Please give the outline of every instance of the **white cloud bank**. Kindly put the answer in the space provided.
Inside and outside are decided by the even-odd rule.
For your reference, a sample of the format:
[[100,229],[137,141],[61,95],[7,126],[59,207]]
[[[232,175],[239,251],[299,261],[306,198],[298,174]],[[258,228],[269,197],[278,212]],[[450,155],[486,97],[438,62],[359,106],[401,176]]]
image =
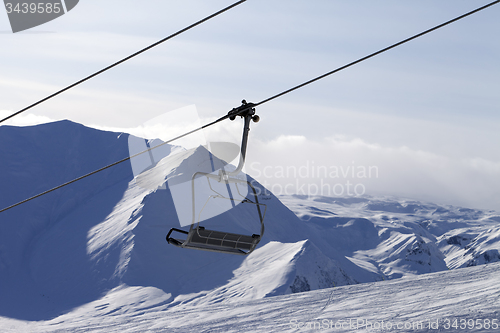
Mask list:
[[441,203],[500,210],[500,162],[477,158],[458,158],[445,156],[420,150],[414,150],[404,146],[398,147],[387,147],[368,143],[360,139],[347,139],[343,137],[332,137],[317,141],[311,140],[303,136],[281,136],[269,142],[254,140],[250,148],[246,169],[248,173],[277,193],[288,194],[293,193],[311,195],[319,194],[328,195],[338,195],[379,194],[400,196]]
[[[335,195],[343,196],[364,194],[373,195],[392,195],[447,204],[460,205],[465,207],[494,209],[500,211],[500,162],[481,158],[452,157],[422,150],[411,149],[405,146],[392,147],[369,143],[361,139],[349,139],[343,136],[328,137],[321,140],[314,140],[301,136],[282,135],[273,140],[265,141],[252,138],[248,148],[248,155],[245,171],[276,194]],[[148,127],[143,125],[133,128],[116,128],[93,126],[98,129],[126,133],[149,138],[159,137],[164,140],[171,138],[172,129],[154,126]],[[238,124],[229,123],[231,128],[215,127],[210,131],[204,133],[207,141],[217,138],[237,143],[241,139]],[[22,126],[34,125],[54,121],[48,117],[31,114],[22,114],[5,123],[9,125]],[[182,133],[193,125],[186,124],[176,129],[175,133]],[[10,111],[0,110],[0,117],[11,115]]]
[[[32,114],[23,114],[18,116],[16,116],[6,121],[1,125],[22,126],[28,126],[41,124],[50,122],[55,121],[49,117]],[[14,112],[6,110],[0,110],[0,119],[3,119],[13,114]]]

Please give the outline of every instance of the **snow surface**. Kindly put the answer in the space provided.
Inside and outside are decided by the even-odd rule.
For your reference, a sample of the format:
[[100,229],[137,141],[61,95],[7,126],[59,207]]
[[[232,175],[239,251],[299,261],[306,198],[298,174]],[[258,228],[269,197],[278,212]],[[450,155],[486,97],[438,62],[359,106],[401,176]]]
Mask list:
[[[308,322],[320,319],[345,320],[349,318],[400,321],[444,320],[445,316],[472,319],[500,319],[496,309],[500,309],[498,279],[495,274],[500,260],[500,216],[497,212],[438,205],[394,198],[353,197],[343,198],[293,196],[275,197],[255,181],[260,201],[267,205],[265,234],[257,249],[247,257],[177,248],[166,243],[165,236],[171,227],[180,227],[168,180],[185,177],[182,173],[187,168],[173,167],[168,157],[135,179],[130,164],[125,163],[11,210],[0,214],[0,330],[5,331],[196,331],[293,331],[289,320]],[[67,121],[22,128],[0,126],[0,184],[0,205],[4,207],[76,177],[128,156],[128,135],[95,130]],[[212,229],[251,234],[260,229],[254,205],[241,204],[202,223]],[[190,166],[206,164],[206,150],[201,147],[186,154],[186,160],[176,162],[177,167],[187,162]],[[163,155],[170,155],[171,149],[164,146]]]
[[[374,283],[367,283],[232,303],[221,302],[213,305],[169,305],[167,295],[154,287],[117,287],[100,299],[84,305],[66,314],[52,320],[36,322],[23,321],[7,318],[0,318],[0,326],[3,332],[261,332],[410,332],[498,332],[491,323],[500,321],[500,263],[486,265]],[[479,324],[490,322],[489,328],[479,328]],[[451,327],[456,319],[458,329]],[[465,329],[459,329],[465,322]]]

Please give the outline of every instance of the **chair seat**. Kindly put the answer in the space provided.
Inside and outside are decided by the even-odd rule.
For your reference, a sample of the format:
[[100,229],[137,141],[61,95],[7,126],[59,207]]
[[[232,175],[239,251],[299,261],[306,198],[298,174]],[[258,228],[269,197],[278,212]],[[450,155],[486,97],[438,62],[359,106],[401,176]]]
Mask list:
[[[254,250],[254,249],[260,241],[261,236],[255,234],[251,236],[212,230],[208,230],[202,227],[192,228],[189,232],[174,228],[171,229],[167,236],[167,241],[171,244],[181,247],[228,253],[239,254],[247,254]],[[179,232],[187,235],[186,240],[180,240],[170,237],[170,236],[173,231]]]

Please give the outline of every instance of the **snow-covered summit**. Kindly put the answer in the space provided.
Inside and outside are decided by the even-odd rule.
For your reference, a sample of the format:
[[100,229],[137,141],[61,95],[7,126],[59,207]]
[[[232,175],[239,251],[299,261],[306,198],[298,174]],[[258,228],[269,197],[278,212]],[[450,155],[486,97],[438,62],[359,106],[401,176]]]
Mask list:
[[[387,198],[275,197],[250,177],[248,178],[259,190],[259,201],[267,205],[265,234],[257,250],[247,257],[177,248],[166,243],[165,236],[170,228],[180,225],[169,181],[178,176],[188,181],[193,170],[199,170],[200,162],[210,170],[225,164],[202,147],[173,155],[166,144],[165,155],[150,169],[135,178],[130,163],[124,163],[1,214],[0,221],[0,316],[29,320],[49,319],[100,299],[111,290],[133,290],[128,288],[153,288],[160,300],[169,306],[208,305],[218,303],[231,303],[331,287],[378,281],[498,261],[500,217],[497,213]],[[0,206],[4,207],[128,156],[128,135],[100,131],[67,121],[28,127],[0,126],[0,180],[3,186],[0,192]],[[214,229],[240,228],[251,234],[260,227],[252,205],[243,204],[202,222]]]

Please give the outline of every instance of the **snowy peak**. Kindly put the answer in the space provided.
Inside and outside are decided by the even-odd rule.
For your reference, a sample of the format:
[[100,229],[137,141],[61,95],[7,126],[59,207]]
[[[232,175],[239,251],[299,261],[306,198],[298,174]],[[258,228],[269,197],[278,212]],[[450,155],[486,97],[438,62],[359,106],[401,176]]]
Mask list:
[[491,226],[489,227],[483,227],[463,228],[449,231],[439,238],[438,245],[443,253],[446,255],[446,262],[450,268],[457,268],[473,266],[500,261],[500,226]]
[[383,234],[388,234],[386,239],[379,244],[373,251],[367,251],[363,252],[364,255],[376,258],[384,274],[390,278],[395,278],[410,274],[422,274],[446,270],[447,266],[444,260],[444,256],[433,242],[417,234],[398,231],[390,231],[385,230]]
[[265,297],[295,293],[358,283],[344,272],[337,262],[327,257],[311,242],[307,240],[291,243],[270,242],[259,248],[249,255],[233,273],[233,277],[225,284],[213,290],[192,295],[180,295],[174,302],[185,304],[195,305],[258,299]]
[[302,248],[296,255],[293,261],[294,269],[290,275],[285,293],[294,293],[334,287],[338,286],[355,284],[358,283],[344,271],[337,262],[324,255],[319,248],[307,240],[302,243]]
[[[230,170],[234,168],[208,150],[206,146],[201,145],[197,147],[189,150],[179,149],[174,150],[169,154],[164,156],[156,163],[151,165],[151,167],[146,169],[136,176],[136,181],[140,187],[154,190],[159,187],[165,188],[165,184],[168,180],[169,187],[192,181],[193,176],[196,172],[211,173],[223,168]],[[140,159],[148,158],[146,155]],[[162,145],[159,142],[156,146]],[[218,147],[221,145],[215,145]],[[132,163],[136,163],[134,160]]]
[[[102,288],[106,288],[103,277],[109,271],[96,269],[87,256],[87,236],[90,229],[103,221],[122,196],[132,178],[130,165],[121,164],[5,212],[0,215],[0,300],[16,300],[11,303],[0,302],[0,313],[34,319],[57,313],[61,309],[74,307],[98,297]],[[122,159],[128,156],[127,135],[96,130],[68,121],[26,127],[0,126],[0,182],[2,186],[0,193],[0,204],[3,208]]]
[[[491,262],[500,261],[499,256],[500,247],[498,214],[491,211],[485,211],[390,198],[374,198],[370,197],[348,198],[321,197],[303,198],[295,196],[287,197],[279,197],[302,219],[315,228],[319,228],[320,233],[331,240],[332,247],[358,266],[374,273],[378,273],[385,278],[394,278],[410,275],[427,273]],[[359,276],[351,272],[357,281],[367,281],[365,277]],[[320,244],[320,240],[315,239],[315,244]]]

